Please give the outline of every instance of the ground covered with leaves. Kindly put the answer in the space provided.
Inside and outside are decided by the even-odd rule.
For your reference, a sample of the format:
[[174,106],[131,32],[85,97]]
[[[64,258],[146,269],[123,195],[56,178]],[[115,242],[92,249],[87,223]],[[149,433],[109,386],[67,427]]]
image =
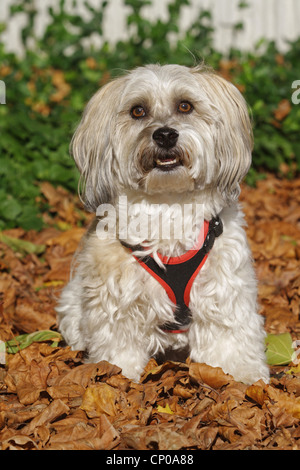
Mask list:
[[[158,365],[154,359],[150,360],[139,383],[135,383],[124,377],[118,367],[105,361],[95,364],[84,364],[82,352],[72,351],[61,342],[60,334],[56,333],[55,303],[60,290],[68,279],[72,256],[91,217],[82,212],[79,201],[62,188],[54,188],[48,183],[42,183],[41,190],[45,202],[51,209],[43,216],[48,226],[39,232],[14,229],[0,233],[0,340],[0,449],[137,449],[141,450],[224,449],[300,449],[300,368],[297,363],[298,349],[294,363],[271,367],[272,379],[268,385],[260,381],[250,386],[235,381],[221,370],[204,364],[168,362]],[[260,313],[266,317],[266,331],[275,335],[289,334],[293,341],[300,340],[300,230],[300,179],[288,181],[270,176],[259,182],[257,188],[243,187],[241,198],[248,223],[247,232],[253,253],[259,284]]]

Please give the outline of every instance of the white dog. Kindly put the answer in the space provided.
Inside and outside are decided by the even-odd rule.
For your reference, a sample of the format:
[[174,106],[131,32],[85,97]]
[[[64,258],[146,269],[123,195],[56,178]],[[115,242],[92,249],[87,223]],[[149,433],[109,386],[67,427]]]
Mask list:
[[250,252],[243,226],[243,215],[237,201],[240,192],[239,183],[248,171],[251,161],[252,131],[245,100],[233,85],[203,66],[191,68],[175,65],[151,65],[136,69],[102,87],[89,102],[72,141],[72,154],[83,178],[82,198],[87,209],[100,215],[88,232],[76,257],[75,275],[63,291],[57,310],[60,330],[66,341],[74,349],[86,351],[90,363],[105,360],[120,366],[127,377],[138,380],[149,358],[170,350],[187,350],[191,360],[220,367],[239,381],[251,383],[259,379],[269,381],[269,371],[265,362],[263,318],[257,313],[257,290]]

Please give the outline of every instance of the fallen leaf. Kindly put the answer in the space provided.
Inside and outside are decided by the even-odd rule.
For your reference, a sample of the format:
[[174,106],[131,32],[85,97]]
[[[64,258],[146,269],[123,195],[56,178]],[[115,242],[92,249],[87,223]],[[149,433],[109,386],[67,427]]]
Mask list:
[[278,121],[282,121],[290,112],[292,108],[291,105],[290,101],[286,99],[282,99],[278,105],[277,109],[274,111],[274,115],[275,117]]
[[254,385],[249,386],[246,391],[246,396],[247,396],[257,403],[262,406],[267,398],[268,398],[268,396],[264,389],[264,387],[259,385],[254,384]]
[[44,245],[38,245],[22,239],[19,239],[8,236],[0,232],[0,241],[4,243],[10,247],[12,249],[17,252],[22,253],[20,254],[25,255],[29,253],[41,254],[45,252],[46,246]]
[[39,414],[33,418],[29,424],[22,428],[21,433],[23,435],[28,435],[32,434],[36,427],[49,423],[63,416],[69,412],[69,408],[62,400],[58,399],[53,401]]
[[295,366],[290,367],[288,371],[284,372],[287,374],[291,374],[289,375],[296,374],[300,375],[300,362]]
[[234,380],[233,377],[228,374],[225,374],[221,368],[217,367],[212,367],[205,364],[199,363],[191,363],[189,367],[189,374],[192,379],[199,383],[205,384],[213,388],[219,389],[223,386],[228,384]]
[[4,450],[23,450],[38,449],[38,447],[35,441],[29,437],[27,436],[19,435],[17,434],[12,437],[5,440],[2,443],[1,449]]
[[294,353],[294,349],[292,346],[292,339],[290,333],[285,333],[277,335],[272,334],[268,334],[265,340],[266,346],[266,353],[267,363],[270,365],[284,365],[288,364],[292,361],[292,357]]
[[[123,376],[120,368],[105,361],[96,364],[84,363],[84,353],[61,345],[53,347],[51,339],[33,343],[14,354],[5,353],[5,367],[0,367],[0,448],[20,450],[49,449],[90,450],[94,449],[119,450],[138,449],[160,451],[173,449],[250,450],[275,449],[300,450],[300,427],[299,423],[300,375],[298,365],[292,362],[287,366],[272,365],[270,385],[259,381],[251,386],[239,383],[220,369],[198,364],[167,361],[158,365],[159,358],[149,360],[139,384]],[[5,231],[4,236],[46,247],[42,254],[16,251],[0,241],[0,339],[4,342],[43,330],[56,330],[55,307],[60,290],[69,277],[69,267],[73,254],[92,216],[83,213],[77,197],[60,187],[55,188],[48,184],[43,187],[43,197],[49,202],[50,212],[43,214],[48,226],[39,232],[16,229]],[[260,313],[265,317],[265,329],[275,335],[289,333],[297,345],[300,333],[299,309],[300,301],[300,276],[299,272],[300,244],[299,220],[300,214],[300,177],[292,180],[267,175],[254,189],[242,184],[241,198],[247,223],[247,234],[253,253],[258,280]],[[81,410],[84,396],[90,411]],[[99,391],[88,390],[94,387]]]
[[157,412],[163,413],[174,414],[172,410],[170,408],[169,404],[167,404],[166,407],[161,407],[163,406],[158,405],[156,411],[157,409]]
[[52,342],[56,343],[62,340],[61,334],[57,332],[49,330],[41,330],[33,333],[21,335],[14,338],[10,340],[5,343],[7,353],[14,354],[19,351],[27,347],[34,342],[38,342],[47,341],[51,340]]
[[174,429],[172,425],[166,423],[165,425],[157,426],[153,425],[147,426],[140,426],[130,425],[125,428],[122,434],[123,439],[130,448],[137,450],[145,450],[149,449],[162,450],[179,450],[192,446],[192,441],[181,433],[180,430]]
[[110,416],[114,416],[117,414],[116,403],[118,397],[118,393],[114,388],[110,386],[105,383],[97,383],[97,384],[89,386],[86,390],[83,396],[82,403],[80,407],[82,409],[86,412],[89,417],[98,417],[104,413]]
[[296,398],[292,395],[288,395],[281,390],[273,388],[274,387],[267,386],[266,391],[269,399],[272,403],[268,406],[270,406],[274,403],[285,410],[286,412],[290,414],[295,418],[300,419],[300,397]]

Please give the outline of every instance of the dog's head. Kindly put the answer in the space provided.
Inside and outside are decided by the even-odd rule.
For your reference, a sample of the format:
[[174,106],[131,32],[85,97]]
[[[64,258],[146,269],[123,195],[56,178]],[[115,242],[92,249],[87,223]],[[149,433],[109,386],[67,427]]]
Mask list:
[[251,162],[252,140],[252,130],[245,100],[234,85],[202,66],[191,68],[175,65],[151,65],[136,69],[102,87],[93,97],[88,104],[72,141],[72,153],[83,180],[83,199],[88,209],[94,212],[99,204],[110,201],[123,190],[130,189],[150,193],[179,192],[215,188],[227,203],[239,195],[239,183],[248,171]]

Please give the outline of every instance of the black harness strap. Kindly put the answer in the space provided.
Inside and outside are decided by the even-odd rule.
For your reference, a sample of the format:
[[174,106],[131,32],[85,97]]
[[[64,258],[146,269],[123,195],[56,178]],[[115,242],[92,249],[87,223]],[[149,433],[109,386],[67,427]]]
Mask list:
[[[189,307],[189,296],[192,285],[196,276],[206,260],[208,254],[214,244],[215,238],[221,235],[223,231],[223,225],[220,217],[215,217],[209,223],[208,230],[203,245],[199,250],[195,250],[192,255],[183,261],[179,261],[181,257],[175,258],[170,258],[167,263],[164,263],[164,268],[158,265],[151,255],[141,256],[134,256],[143,268],[147,270],[165,289],[170,299],[177,305],[174,313],[175,323],[167,323],[161,326],[162,331],[177,333],[188,330],[191,319],[191,313]],[[132,251],[142,251],[143,247],[139,245],[133,246],[127,244],[121,241],[121,243]]]

